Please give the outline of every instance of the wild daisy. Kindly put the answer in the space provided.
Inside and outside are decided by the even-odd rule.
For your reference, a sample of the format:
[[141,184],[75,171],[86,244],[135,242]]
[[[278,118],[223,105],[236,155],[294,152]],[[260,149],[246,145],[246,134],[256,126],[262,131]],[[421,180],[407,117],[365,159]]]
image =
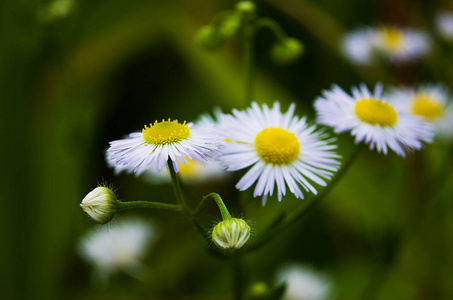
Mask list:
[[330,90],[323,92],[323,96],[316,99],[314,104],[318,117],[318,122],[328,126],[333,127],[336,133],[347,131],[351,131],[351,135],[355,136],[355,142],[358,143],[363,141],[370,146],[370,150],[376,148],[378,152],[382,152],[386,155],[389,147],[399,155],[405,157],[405,150],[418,149],[422,148],[422,141],[427,142],[431,142],[433,137],[432,128],[419,117],[411,115],[397,109],[388,103],[382,96],[382,85],[377,84],[373,94],[368,90],[365,85],[361,85],[360,88],[352,87],[352,97],[336,85]]
[[263,206],[268,195],[272,196],[276,185],[279,202],[286,193],[286,185],[297,198],[303,198],[304,196],[299,186],[315,194],[318,193],[311,182],[326,186],[324,179],[330,179],[332,173],[338,169],[340,163],[336,160],[339,156],[333,151],[337,146],[330,143],[334,140],[324,140],[326,135],[317,131],[315,126],[307,125],[306,118],[301,118],[294,116],[295,104],[291,104],[286,114],[281,114],[279,102],[275,102],[271,109],[266,105],[260,106],[256,103],[244,111],[233,110],[232,115],[222,115],[220,119],[220,131],[226,142],[222,149],[223,154],[218,158],[227,165],[229,171],[234,171],[251,167],[247,173],[243,176],[236,186],[241,191],[246,190],[256,182],[254,196],[263,196]]
[[115,223],[109,227],[104,227],[96,228],[89,232],[80,240],[79,247],[79,251],[82,257],[94,266],[96,276],[105,281],[113,274],[119,271],[125,272],[135,276],[141,272],[144,266],[141,261],[155,238],[155,229],[150,223],[137,219],[125,219]]
[[193,128],[193,123],[180,123],[176,120],[169,120],[155,121],[154,123],[144,127],[141,132],[135,132],[130,134],[128,138],[123,139],[110,142],[110,147],[107,151],[107,159],[114,165],[119,167],[119,171],[123,170],[136,173],[138,175],[150,168],[154,168],[159,172],[169,159],[170,159],[176,172],[179,172],[179,162],[186,164],[186,158],[197,160],[203,160],[217,151],[217,144],[215,136],[200,131]]
[[425,85],[416,89],[410,88],[401,88],[392,90],[387,96],[389,102],[397,108],[411,114],[423,117],[425,121],[431,123],[434,127],[436,134],[440,137],[448,140],[453,138],[453,105],[448,102],[450,97],[448,91],[442,85]]
[[435,17],[435,22],[436,28],[440,35],[444,38],[448,40],[453,40],[453,13],[444,11],[446,12],[439,12]]
[[346,56],[353,62],[359,64],[370,64],[376,61],[379,56],[386,58],[393,62],[398,63],[410,61],[419,58],[427,53],[430,49],[430,41],[425,33],[414,29],[385,26],[375,28],[365,28],[354,31],[348,34],[343,38],[342,45],[342,49]]
[[286,300],[324,300],[331,299],[333,285],[331,279],[325,275],[318,272],[304,265],[293,264],[291,265],[285,266],[277,272],[277,283],[286,283],[287,287],[283,299]]

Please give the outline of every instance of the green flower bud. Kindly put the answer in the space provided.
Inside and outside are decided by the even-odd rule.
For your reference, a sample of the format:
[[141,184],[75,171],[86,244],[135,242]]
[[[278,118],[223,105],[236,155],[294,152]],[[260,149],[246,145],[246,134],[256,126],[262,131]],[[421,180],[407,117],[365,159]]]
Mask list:
[[99,186],[85,196],[80,205],[85,212],[96,222],[100,224],[105,224],[109,222],[113,217],[117,210],[116,206],[117,200],[115,193],[109,188],[104,186]]
[[292,62],[299,58],[303,52],[303,47],[302,43],[298,40],[293,38],[288,38],[283,41],[280,41],[273,45],[271,52],[271,58],[276,62],[282,64],[287,64]]
[[203,47],[207,50],[211,50],[211,51],[219,49],[224,44],[224,40],[222,36],[215,26],[207,25],[205,26],[204,26],[200,29],[199,30],[196,35],[196,41]]
[[217,246],[221,248],[234,250],[239,249],[247,242],[250,236],[251,229],[247,222],[241,219],[235,218],[231,218],[220,222],[213,228],[212,235],[212,239]]
[[236,4],[236,10],[239,14],[241,18],[246,19],[250,19],[254,17],[256,12],[256,8],[255,4],[251,1],[241,1]]
[[263,282],[259,281],[254,283],[250,286],[249,292],[248,290],[248,295],[251,300],[256,300],[267,299],[269,295],[269,287]]
[[237,33],[241,26],[241,19],[236,15],[231,15],[227,17],[226,17],[224,21],[222,23],[220,27],[220,34],[225,37],[228,38],[233,36]]

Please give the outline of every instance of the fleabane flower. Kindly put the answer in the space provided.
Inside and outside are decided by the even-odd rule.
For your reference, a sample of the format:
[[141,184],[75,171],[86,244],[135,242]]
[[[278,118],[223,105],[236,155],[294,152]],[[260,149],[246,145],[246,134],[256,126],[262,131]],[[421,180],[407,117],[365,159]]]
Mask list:
[[317,112],[318,122],[328,126],[333,127],[336,133],[350,131],[355,138],[356,143],[364,142],[369,145],[371,150],[376,148],[378,152],[388,153],[388,147],[398,154],[405,157],[405,150],[419,149],[423,146],[422,142],[431,142],[433,137],[432,127],[428,124],[420,117],[414,116],[396,108],[387,102],[382,96],[382,85],[377,84],[373,94],[368,90],[365,85],[361,85],[360,88],[352,87],[352,97],[336,85],[330,90],[323,92],[323,96],[316,99],[314,105]]
[[227,165],[229,171],[235,171],[251,167],[235,186],[242,191],[247,189],[257,182],[253,196],[263,196],[263,206],[265,203],[268,195],[272,195],[276,186],[279,202],[286,193],[286,184],[295,197],[303,199],[304,195],[300,188],[301,185],[305,190],[316,194],[317,192],[312,182],[325,186],[325,179],[330,179],[331,175],[339,168],[338,155],[332,150],[336,149],[336,145],[332,144],[333,139],[325,140],[326,135],[316,130],[316,125],[307,125],[306,118],[300,118],[294,115],[295,104],[291,104],[286,114],[280,113],[280,102],[275,102],[271,109],[266,105],[260,106],[256,103],[244,111],[233,110],[232,115],[224,115],[220,117],[220,133],[226,141],[222,148],[222,155],[218,158]]
[[371,64],[377,61],[380,56],[386,58],[395,63],[402,63],[417,59],[429,52],[431,45],[430,40],[426,34],[420,31],[413,29],[388,26],[383,26],[375,28],[364,28],[353,31],[344,36],[341,47],[346,56],[353,62],[359,64]]
[[117,198],[114,192],[110,188],[103,186],[99,186],[86,195],[82,201],[80,205],[83,210],[96,222],[100,224],[104,224],[109,222],[113,217],[117,210],[116,204],[117,202]]
[[427,122],[433,124],[435,132],[438,136],[447,140],[453,139],[453,106],[449,100],[450,97],[448,91],[441,85],[432,85],[425,85],[418,88],[412,88],[406,87],[395,89],[388,93],[387,97],[392,105],[410,114],[422,117]]
[[151,224],[140,219],[123,219],[108,227],[95,228],[84,236],[79,243],[79,251],[81,255],[85,260],[93,265],[97,276],[104,281],[111,275],[121,270],[134,276],[138,275],[143,268],[141,261],[148,250],[156,235],[154,226]]
[[453,41],[453,13],[445,11],[436,14],[435,19],[435,25],[437,30],[441,36],[447,40],[452,41]]
[[331,299],[333,286],[331,279],[324,274],[320,273],[305,265],[294,264],[285,266],[278,270],[277,275],[277,284],[286,283],[286,290],[282,300],[324,300]]
[[123,139],[110,142],[110,147],[107,151],[107,158],[114,166],[119,166],[119,170],[123,170],[136,173],[138,175],[150,168],[155,168],[158,172],[166,165],[168,160],[170,159],[176,172],[179,172],[179,162],[186,164],[186,158],[197,160],[206,160],[206,157],[211,155],[217,151],[217,141],[216,137],[197,130],[193,128],[193,123],[180,123],[176,120],[172,120],[168,119],[145,126],[141,132],[135,132],[130,134],[128,138]]

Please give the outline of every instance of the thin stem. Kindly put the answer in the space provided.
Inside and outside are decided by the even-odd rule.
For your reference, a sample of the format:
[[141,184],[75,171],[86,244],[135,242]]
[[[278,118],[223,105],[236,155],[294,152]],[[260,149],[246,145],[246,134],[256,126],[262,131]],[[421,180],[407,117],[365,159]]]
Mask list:
[[304,206],[283,218],[279,216],[282,220],[281,222],[271,222],[272,226],[269,226],[267,229],[263,230],[263,235],[253,243],[251,243],[247,249],[247,251],[252,251],[257,249],[280,233],[284,229],[288,227],[298,221],[302,219],[317,207],[321,202],[331,191],[344,175],[350,167],[357,156],[361,147],[362,146],[357,146],[347,161],[340,169],[332,179],[327,187],[317,196],[312,199],[308,204],[309,205]]
[[172,161],[169,159],[167,162],[168,167],[170,172],[176,200],[181,208],[181,209],[185,216],[189,219],[200,234],[204,239],[207,235],[206,232],[192,213],[190,209],[187,205],[184,199],[180,184],[179,179],[174,169]]
[[243,297],[244,291],[244,275],[243,268],[242,255],[238,253],[236,253],[232,258],[232,264],[233,270],[232,275],[234,295],[234,299],[237,300],[242,300],[245,298]]
[[253,23],[249,23],[245,29],[245,37],[246,59],[246,72],[245,99],[245,103],[248,104],[253,100],[254,96],[253,90],[254,86],[255,74],[255,43],[254,39],[255,29]]
[[213,199],[217,204],[221,213],[222,217],[223,220],[227,220],[232,218],[229,212],[220,196],[216,193],[210,193],[202,199],[202,200],[195,210],[194,209],[193,215],[196,216],[201,212],[209,199]]
[[261,18],[256,22],[257,30],[263,28],[267,27],[268,28],[274,33],[278,40],[282,41],[286,39],[288,37],[287,36],[278,23],[272,19],[268,18]]
[[117,208],[119,211],[124,210],[138,208],[142,208],[161,209],[175,211],[182,211],[182,209],[180,205],[169,204],[156,202],[142,201],[132,201],[124,202],[118,201],[117,204]]

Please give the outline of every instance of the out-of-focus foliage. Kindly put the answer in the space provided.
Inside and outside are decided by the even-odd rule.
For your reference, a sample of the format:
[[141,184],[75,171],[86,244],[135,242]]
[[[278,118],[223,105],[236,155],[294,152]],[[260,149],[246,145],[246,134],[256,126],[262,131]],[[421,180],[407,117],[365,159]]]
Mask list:
[[[221,50],[214,53],[204,51],[195,40],[196,32],[220,11],[234,7],[235,1],[179,0],[164,1],[128,0],[90,1],[84,0],[28,1],[2,0],[0,4],[0,129],[2,133],[1,196],[0,299],[231,299],[231,269],[229,261],[212,256],[203,249],[203,243],[181,215],[165,211],[129,211],[121,214],[153,219],[160,235],[144,261],[149,268],[141,282],[126,274],[115,274],[107,286],[92,280],[91,267],[78,255],[77,246],[81,236],[95,226],[79,207],[80,201],[99,182],[106,181],[117,185],[120,198],[174,203],[171,185],[152,185],[131,175],[115,175],[106,165],[104,155],[108,143],[159,119],[170,117],[190,121],[218,106],[227,111],[248,106],[243,99],[244,81],[243,48],[240,40],[229,40]],[[282,232],[265,246],[245,255],[246,283],[261,282],[275,288],[275,271],[283,264],[294,262],[307,264],[329,275],[333,280],[337,299],[453,299],[453,198],[451,144],[434,143],[404,160],[393,154],[385,156],[364,149],[351,169],[319,207],[303,221]],[[435,81],[444,83],[453,91],[453,45],[444,42],[434,33],[433,17],[437,10],[452,9],[447,1],[267,0],[256,2],[259,12],[276,20],[289,35],[303,41],[304,54],[290,65],[276,65],[268,56],[275,39],[268,31],[260,31],[256,38],[257,80],[254,93],[256,101],[270,103],[278,99],[285,109],[291,101],[297,102],[297,115],[307,115],[314,121],[313,100],[334,83],[346,89],[362,81],[372,86],[378,81],[393,85]],[[435,45],[432,54],[421,62],[401,67],[355,67],[343,59],[338,46],[343,33],[356,27],[392,23],[424,28],[434,36]],[[280,204],[274,197],[262,208],[260,199],[253,199],[250,190],[240,194],[233,188],[238,178],[231,178],[226,181],[213,181],[209,184],[184,186],[190,206],[195,207],[202,197],[212,191],[219,193],[232,213],[254,221],[252,229],[258,233],[279,214],[307,204],[288,195]],[[345,134],[338,137],[340,155],[346,157],[352,152],[353,140]],[[202,220],[207,227],[221,217],[212,202]]]

